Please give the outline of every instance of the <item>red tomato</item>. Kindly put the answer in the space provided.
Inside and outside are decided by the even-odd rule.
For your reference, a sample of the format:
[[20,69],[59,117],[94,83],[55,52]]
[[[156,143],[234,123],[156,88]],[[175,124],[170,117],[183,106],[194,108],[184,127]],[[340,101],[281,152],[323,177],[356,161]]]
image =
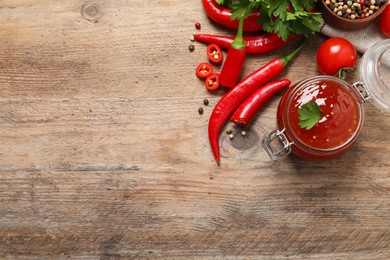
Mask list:
[[317,66],[319,70],[322,74],[331,75],[333,76],[343,71],[352,69],[355,67],[357,59],[357,53],[355,47],[347,40],[343,38],[338,37],[334,37],[327,40],[321,44],[317,52]]
[[390,38],[390,4],[387,4],[386,8],[385,9],[381,14],[379,20],[379,27],[381,31],[385,36]]

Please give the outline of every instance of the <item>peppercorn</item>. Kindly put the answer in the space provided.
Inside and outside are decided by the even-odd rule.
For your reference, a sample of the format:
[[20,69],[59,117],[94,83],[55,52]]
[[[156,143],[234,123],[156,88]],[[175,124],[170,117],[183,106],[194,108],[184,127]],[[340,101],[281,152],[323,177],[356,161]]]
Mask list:
[[208,99],[204,99],[203,102],[204,105],[207,106],[209,105],[209,100]]
[[369,16],[379,9],[381,5],[386,3],[388,1],[382,0],[323,0],[328,7],[336,14],[341,17],[348,19],[361,19]]
[[201,116],[202,115],[204,111],[203,108],[200,107],[198,110],[198,112]]
[[201,30],[201,24],[198,22],[195,23],[195,28],[199,30],[200,28]]
[[189,51],[192,52],[195,50],[195,46],[191,44],[190,46],[189,44]]

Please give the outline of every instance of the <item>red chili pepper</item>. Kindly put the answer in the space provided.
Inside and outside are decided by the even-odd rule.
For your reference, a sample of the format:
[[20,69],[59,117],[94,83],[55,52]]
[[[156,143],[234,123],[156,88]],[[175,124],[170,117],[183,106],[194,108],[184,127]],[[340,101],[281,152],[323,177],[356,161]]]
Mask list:
[[245,47],[244,49],[240,49],[230,48],[227,55],[225,62],[220,73],[220,81],[223,86],[230,88],[234,88],[240,76],[240,73],[242,69],[245,60],[246,54]]
[[211,75],[213,72],[213,68],[210,63],[203,62],[198,65],[196,69],[196,76],[201,79],[204,79]]
[[221,64],[223,59],[223,54],[219,46],[215,44],[209,44],[207,48],[207,55],[209,59],[212,63],[219,64]]
[[216,161],[219,165],[220,160],[219,139],[219,134],[223,125],[229,117],[242,102],[258,88],[271,80],[283,72],[288,63],[299,51],[304,46],[302,45],[286,57],[276,58],[252,73],[241,81],[232,89],[225,94],[216,105],[210,117],[208,128],[209,140]]
[[291,81],[287,79],[280,79],[282,80],[277,80],[266,84],[258,89],[240,104],[233,114],[230,118],[230,121],[235,123],[241,126],[248,126],[251,122],[253,118],[261,107],[273,96],[278,92],[288,87],[291,83]]
[[[297,37],[298,36],[291,36],[285,41],[284,41],[274,33],[264,33],[254,36],[247,36],[243,37],[246,48],[246,52],[249,54],[259,54],[264,53],[275,50],[285,45]],[[210,44],[217,44],[220,48],[225,49],[229,49],[231,45],[234,40],[234,36],[222,36],[207,34],[194,34],[194,40]]]
[[243,26],[244,18],[239,19],[239,27],[236,36],[229,49],[227,56],[220,73],[220,83],[226,87],[233,88],[240,77],[240,73],[244,64],[245,59],[246,55],[246,46],[242,36],[243,32]]
[[220,82],[219,79],[220,75],[217,73],[211,75],[206,78],[205,83],[206,88],[210,91],[215,90],[220,86]]
[[[231,10],[220,5],[214,0],[202,0],[203,6],[206,13],[210,19],[219,24],[223,25],[228,28],[237,30],[239,26],[238,20],[231,20],[231,14],[232,16]],[[243,30],[247,32],[252,32],[261,30],[262,26],[258,22],[260,14],[257,10],[249,15],[245,21]]]

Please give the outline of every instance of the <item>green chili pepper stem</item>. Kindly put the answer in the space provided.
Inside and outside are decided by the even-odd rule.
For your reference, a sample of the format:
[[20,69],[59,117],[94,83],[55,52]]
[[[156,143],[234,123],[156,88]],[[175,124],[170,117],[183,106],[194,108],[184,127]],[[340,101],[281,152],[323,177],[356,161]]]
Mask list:
[[240,18],[239,20],[239,24],[236,37],[235,38],[231,45],[232,48],[237,49],[243,49],[247,46],[246,45],[243,38],[243,26],[245,18]]
[[291,53],[288,55],[280,58],[281,62],[283,63],[283,67],[286,67],[287,65],[293,58],[303,47],[306,41],[303,43]]

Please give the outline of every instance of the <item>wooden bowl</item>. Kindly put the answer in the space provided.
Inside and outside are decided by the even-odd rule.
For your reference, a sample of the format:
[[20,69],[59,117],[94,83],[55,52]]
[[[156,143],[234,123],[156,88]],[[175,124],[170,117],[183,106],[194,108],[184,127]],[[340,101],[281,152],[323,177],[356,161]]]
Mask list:
[[328,24],[337,29],[344,30],[348,31],[359,30],[365,27],[375,21],[378,16],[383,12],[385,8],[388,3],[387,2],[383,3],[379,9],[369,16],[365,18],[357,19],[350,19],[339,16],[335,13],[326,5],[325,0],[319,0],[318,3],[318,8],[322,15],[325,23]]

